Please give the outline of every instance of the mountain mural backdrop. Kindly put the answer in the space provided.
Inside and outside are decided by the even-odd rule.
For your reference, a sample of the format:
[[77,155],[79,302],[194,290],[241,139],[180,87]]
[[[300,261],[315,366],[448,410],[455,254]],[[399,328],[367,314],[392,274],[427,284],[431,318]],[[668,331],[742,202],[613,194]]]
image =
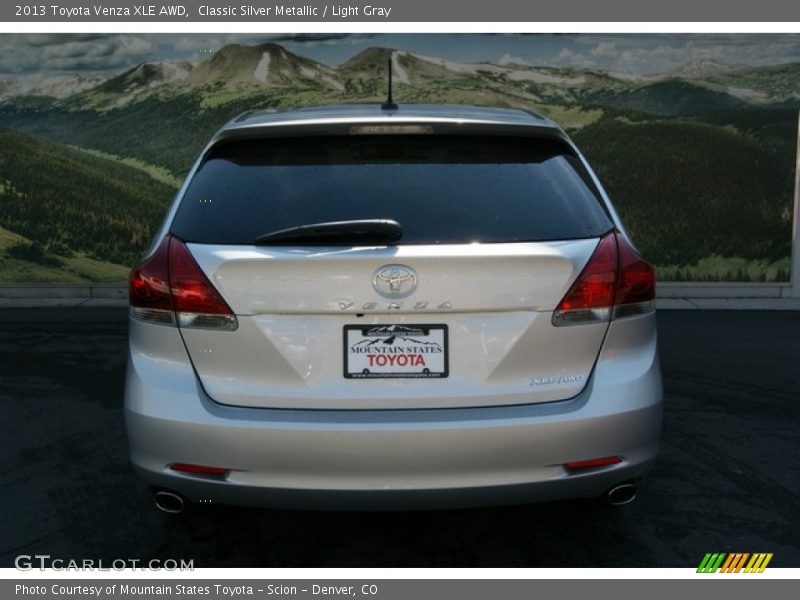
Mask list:
[[229,44],[195,62],[183,60],[146,62],[112,76],[61,75],[27,86],[10,78],[0,79],[0,282],[57,281],[124,281],[127,270],[142,254],[197,153],[220,125],[246,110],[350,102],[381,102],[386,96],[386,63],[391,60],[398,103],[463,103],[532,109],[554,119],[574,137],[598,172],[643,254],[657,265],[660,280],[786,280],[789,270],[791,215],[800,86],[800,63],[756,67],[701,60],[658,75],[641,75],[586,68],[540,67],[504,60],[502,64],[456,62],[403,49],[371,47],[334,67],[295,54],[279,44]]

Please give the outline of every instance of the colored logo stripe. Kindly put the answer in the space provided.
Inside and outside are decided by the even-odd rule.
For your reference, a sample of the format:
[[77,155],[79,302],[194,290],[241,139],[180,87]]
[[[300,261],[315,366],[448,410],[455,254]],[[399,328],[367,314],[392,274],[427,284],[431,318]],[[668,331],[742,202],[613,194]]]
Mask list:
[[749,553],[735,553],[727,555],[728,557],[722,566],[720,572],[727,573],[738,573],[743,567],[745,562],[750,555]]
[[720,566],[727,554],[723,553],[707,553],[702,560],[700,565],[697,570],[698,573],[706,573],[715,572]]
[[758,553],[753,555],[745,570],[746,573],[752,573],[754,572],[763,573],[773,556],[773,553]]
[[719,571],[721,573],[738,573],[742,571],[746,573],[763,573],[773,556],[773,553],[756,553],[752,554],[748,553],[706,553],[697,569],[697,573],[711,573]]

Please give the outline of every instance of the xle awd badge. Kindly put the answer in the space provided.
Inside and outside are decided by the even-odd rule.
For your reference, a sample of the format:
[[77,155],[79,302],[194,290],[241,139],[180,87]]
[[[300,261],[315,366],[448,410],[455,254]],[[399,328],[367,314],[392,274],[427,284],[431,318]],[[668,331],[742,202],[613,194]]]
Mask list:
[[389,298],[403,298],[409,296],[416,290],[417,284],[417,277],[416,272],[412,268],[405,265],[395,264],[383,266],[376,270],[373,279],[373,285],[376,291],[383,296]]

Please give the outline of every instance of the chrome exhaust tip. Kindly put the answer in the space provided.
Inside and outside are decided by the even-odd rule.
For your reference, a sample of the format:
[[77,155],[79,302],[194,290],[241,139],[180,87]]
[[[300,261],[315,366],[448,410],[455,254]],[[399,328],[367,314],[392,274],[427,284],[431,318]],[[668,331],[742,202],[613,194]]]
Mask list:
[[163,512],[170,514],[179,514],[184,510],[185,506],[184,498],[176,493],[164,490],[158,490],[153,495],[154,502],[156,507]]
[[623,483],[610,489],[607,494],[607,499],[610,504],[614,506],[619,506],[631,503],[636,497],[636,488],[634,484],[630,483]]

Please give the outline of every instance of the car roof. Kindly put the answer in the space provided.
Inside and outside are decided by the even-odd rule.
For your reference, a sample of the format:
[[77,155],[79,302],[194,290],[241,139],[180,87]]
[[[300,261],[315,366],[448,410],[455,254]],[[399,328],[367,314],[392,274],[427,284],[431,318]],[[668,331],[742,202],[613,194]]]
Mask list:
[[488,128],[550,130],[551,134],[562,131],[557,125],[548,119],[531,111],[515,108],[500,108],[450,104],[399,104],[396,109],[384,109],[379,103],[361,104],[338,104],[288,109],[272,109],[248,111],[238,116],[223,127],[217,135],[219,139],[277,128],[281,130],[312,127],[318,131],[327,127],[335,129],[356,124],[384,124],[419,123],[438,124],[449,127],[458,126],[469,128],[470,125],[479,126],[484,130]]

